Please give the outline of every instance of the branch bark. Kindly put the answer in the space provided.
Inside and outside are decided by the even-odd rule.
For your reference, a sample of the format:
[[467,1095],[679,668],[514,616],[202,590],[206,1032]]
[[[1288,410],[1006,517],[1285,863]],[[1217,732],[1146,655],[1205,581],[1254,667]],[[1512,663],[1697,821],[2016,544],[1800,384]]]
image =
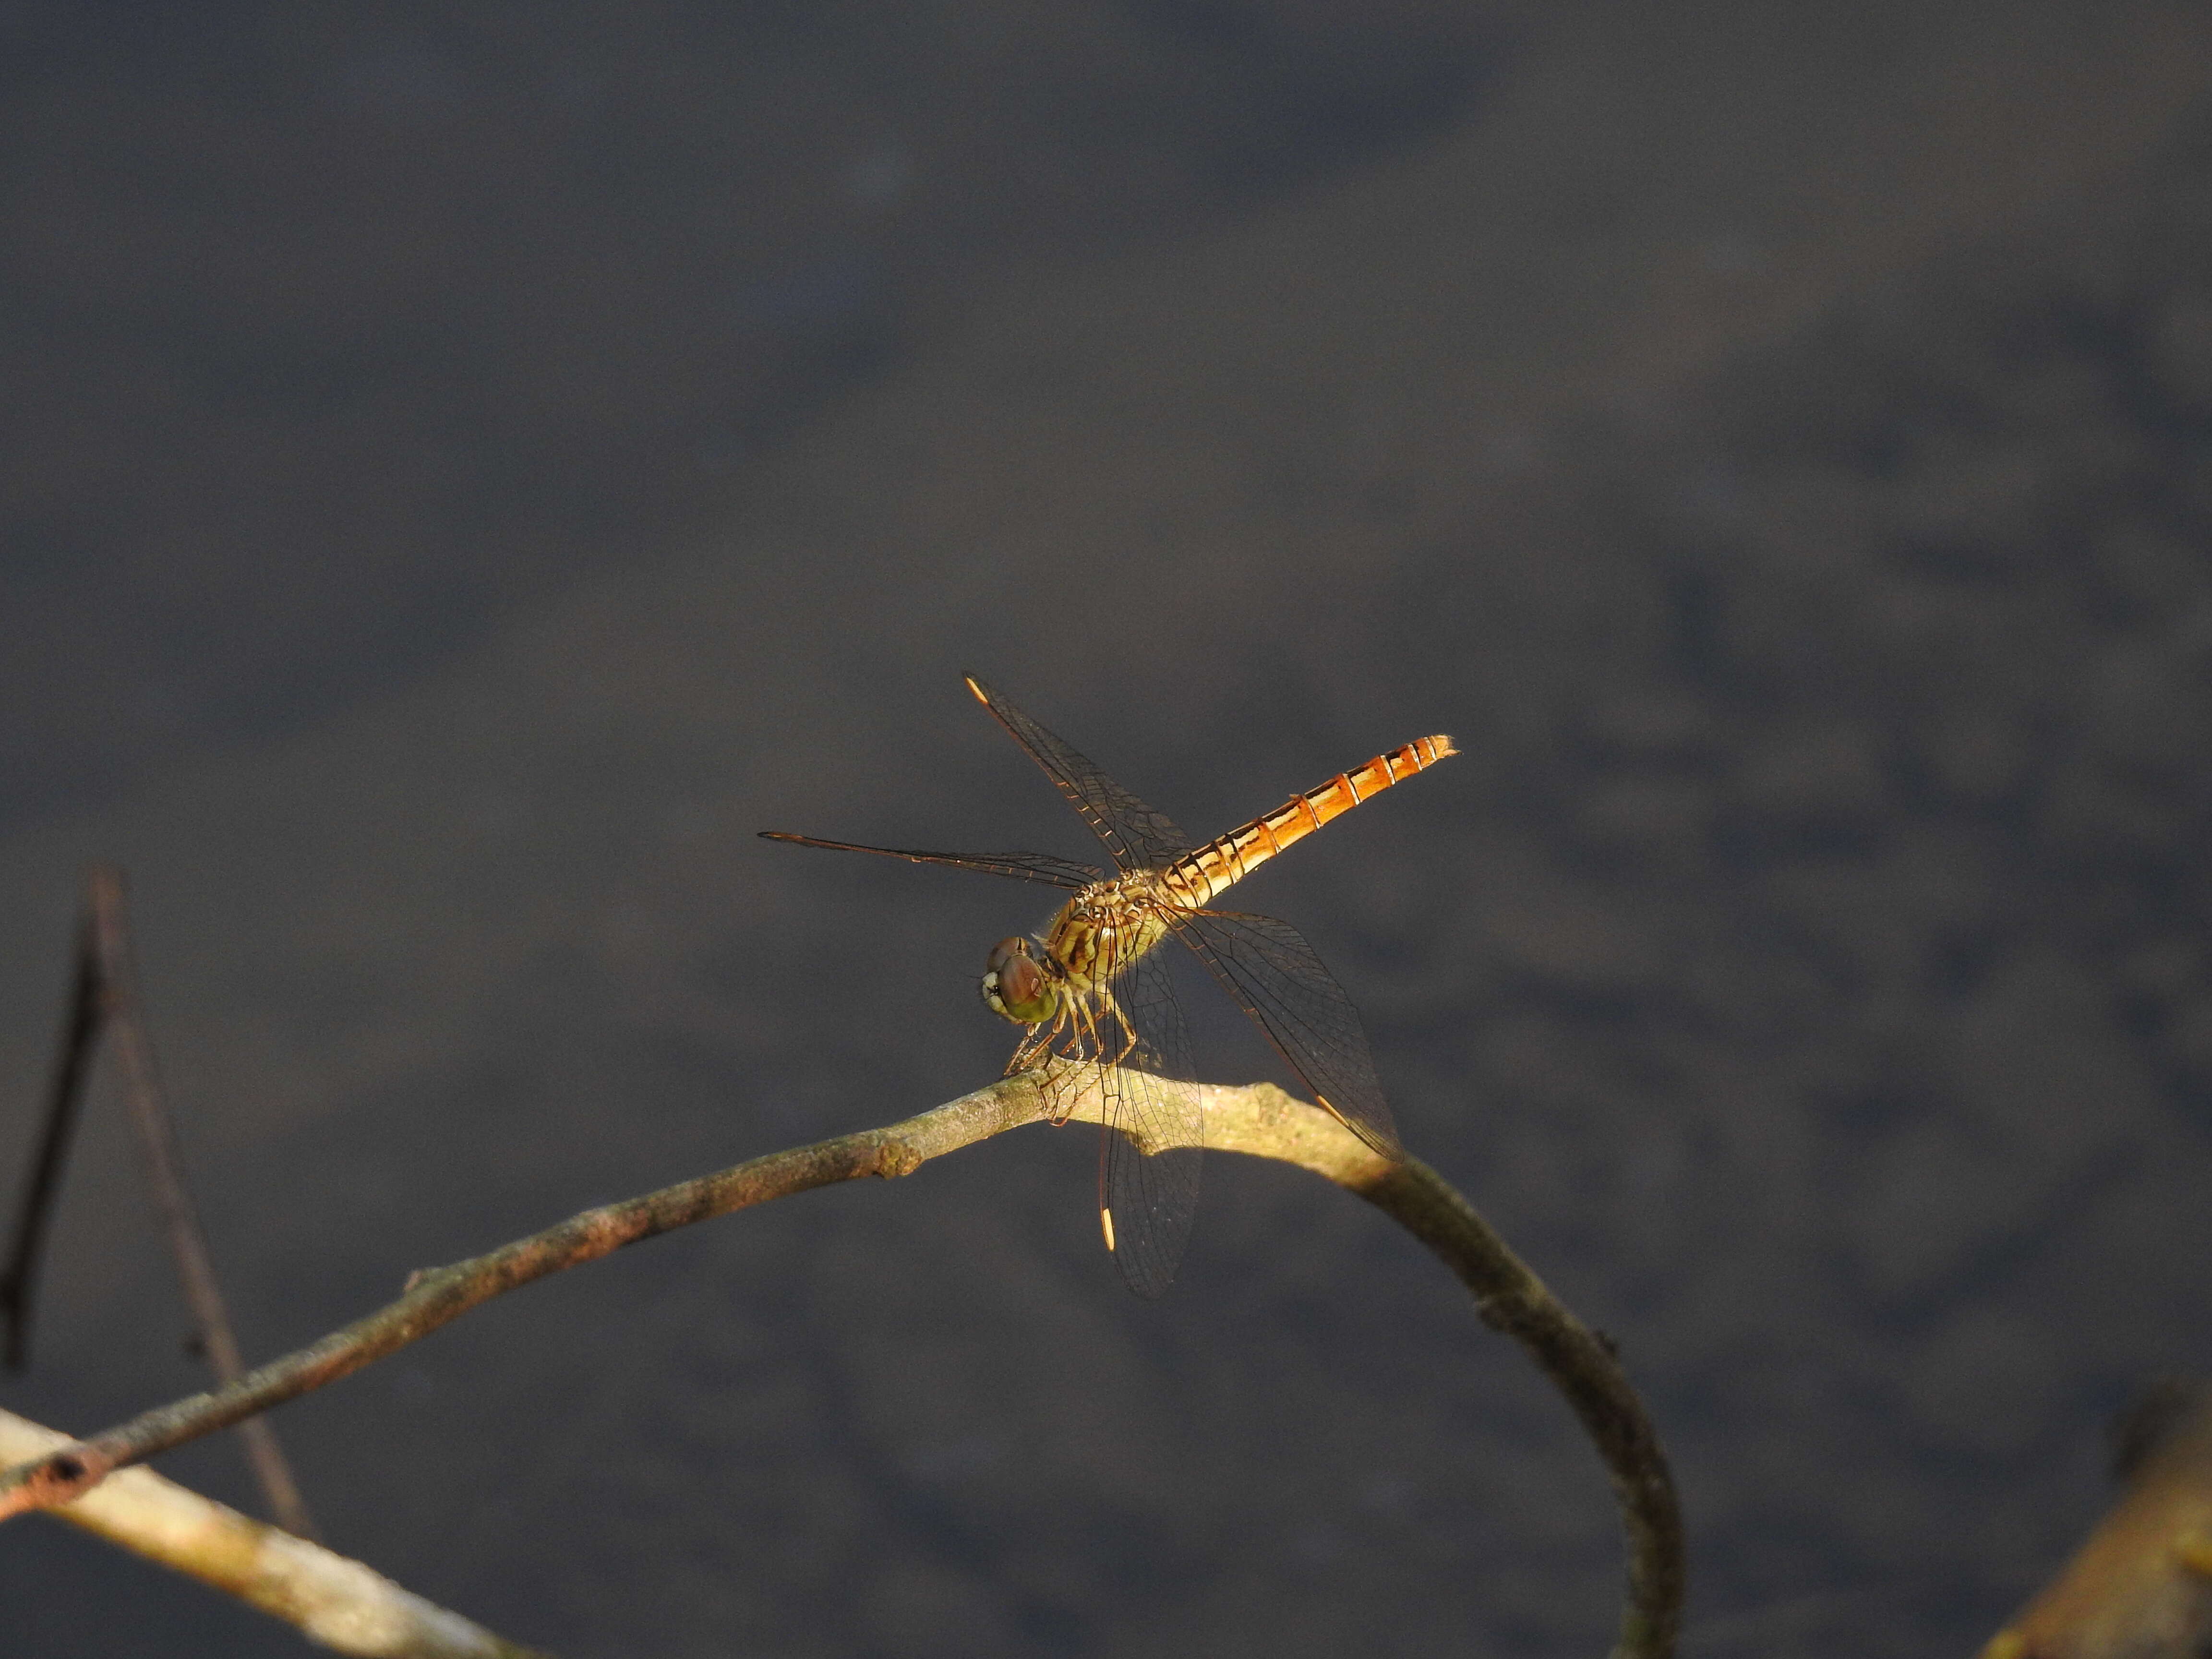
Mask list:
[[[544,1659],[541,1656],[402,1588],[363,1565],[237,1512],[145,1469],[129,1469],[55,1512],[56,1517],[224,1591],[293,1626],[314,1642],[343,1653],[379,1659]],[[0,1410],[0,1456],[25,1460],[71,1443],[68,1436]]]
[[2127,1423],[2120,1456],[2122,1494],[2065,1567],[1981,1650],[1984,1659],[2179,1659],[2212,1652],[2212,1388],[2171,1380],[2137,1403]]
[[[592,1211],[468,1261],[416,1273],[396,1302],[222,1389],[174,1402],[0,1473],[0,1517],[76,1500],[113,1472],[330,1383],[412,1342],[496,1295],[664,1232],[774,1199],[850,1179],[907,1176],[928,1160],[1039,1118],[1043,1108],[1034,1074],[1018,1075],[892,1126],[768,1155],[714,1174]],[[1628,1595],[1615,1659],[1663,1659],[1673,1651],[1685,1582],[1682,1531],[1671,1474],[1650,1419],[1607,1342],[1571,1315],[1455,1190],[1418,1160],[1395,1165],[1375,1154],[1329,1114],[1266,1085],[1203,1087],[1206,1148],[1273,1158],[1309,1169],[1376,1205],[1425,1243],[1469,1289],[1484,1322],[1518,1341],[1565,1396],[1609,1470],[1628,1547]],[[1098,1122],[1106,1108],[1093,1089],[1080,1095],[1071,1116]]]

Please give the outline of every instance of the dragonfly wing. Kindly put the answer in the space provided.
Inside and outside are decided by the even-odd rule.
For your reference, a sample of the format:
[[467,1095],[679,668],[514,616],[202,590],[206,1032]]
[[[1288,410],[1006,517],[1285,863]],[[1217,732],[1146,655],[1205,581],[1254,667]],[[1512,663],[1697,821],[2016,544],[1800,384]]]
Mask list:
[[[1119,1066],[1103,1067],[1101,1080],[1115,1116],[1102,1148],[1102,1209],[1108,1212],[1112,1252],[1127,1285],[1139,1296],[1156,1298],[1168,1289],[1190,1234],[1198,1201],[1204,1132],[1201,1099],[1192,1077],[1188,1034],[1163,955],[1156,951],[1139,958],[1115,983],[1115,998],[1137,1044]],[[1146,1155],[1138,1143],[1163,1149]]]
[[1266,1034],[1321,1103],[1376,1152],[1395,1161],[1405,1158],[1357,1009],[1307,941],[1291,924],[1265,915],[1198,909],[1170,913],[1176,932]]
[[1046,771],[1124,870],[1166,868],[1194,849],[1194,842],[1172,822],[1109,778],[1099,768],[980,681],[970,676],[966,682],[972,691],[1030,756]]
[[1077,890],[1100,880],[1104,873],[1094,866],[1051,855],[1027,853],[964,855],[927,851],[884,848],[822,839],[786,832],[759,832],[763,839],[826,849],[860,852],[915,862],[936,864]]

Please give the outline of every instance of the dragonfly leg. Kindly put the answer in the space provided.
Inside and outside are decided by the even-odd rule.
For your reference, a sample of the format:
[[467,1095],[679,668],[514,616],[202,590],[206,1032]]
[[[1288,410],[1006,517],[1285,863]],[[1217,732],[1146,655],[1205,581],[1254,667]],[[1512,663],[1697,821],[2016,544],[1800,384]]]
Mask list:
[[[1071,1000],[1063,999],[1053,1020],[1029,1028],[1002,1073],[1009,1077],[1032,1068],[1052,1056],[1056,1045],[1064,1045],[1067,1058],[1079,1061],[1083,1059],[1081,1035],[1073,1029],[1075,1022]],[[1056,1127],[1066,1124],[1076,1103],[1073,1093],[1047,1090],[1048,1122]]]
[[[1062,1038],[1061,1056],[1073,1063],[1093,1067],[1115,1062],[1099,1058],[1108,1045],[1102,1036],[1099,1015],[1103,1008],[1111,1009],[1110,999],[1103,988],[1097,992],[1065,1000],[1054,1034]],[[1063,1102],[1057,1103],[1051,1121],[1056,1125],[1065,1124],[1076,1105],[1075,1093],[1070,1090]]]
[[1048,1050],[1051,1028],[1040,1026],[1030,1028],[1007,1062],[1002,1075],[1011,1076],[1035,1066]]
[[1100,1002],[1100,1011],[1119,1030],[1119,1045],[1110,1059],[1103,1057],[1103,1051],[1108,1045],[1104,1041],[1096,1042],[1094,1046],[1102,1054],[1101,1065],[1118,1066],[1125,1062],[1139,1046],[1140,1041],[1133,1025],[1114,997],[1109,988],[1102,988],[1097,994]]

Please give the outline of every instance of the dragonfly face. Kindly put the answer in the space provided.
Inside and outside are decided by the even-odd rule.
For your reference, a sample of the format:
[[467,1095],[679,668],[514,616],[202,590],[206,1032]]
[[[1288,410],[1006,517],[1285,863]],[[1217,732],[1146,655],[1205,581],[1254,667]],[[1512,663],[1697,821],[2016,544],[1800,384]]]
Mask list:
[[1061,1006],[1058,980],[1035,955],[1031,940],[1014,936],[1000,941],[992,948],[980,986],[983,1000],[993,1012],[1012,1022],[1032,1027],[1054,1019]]

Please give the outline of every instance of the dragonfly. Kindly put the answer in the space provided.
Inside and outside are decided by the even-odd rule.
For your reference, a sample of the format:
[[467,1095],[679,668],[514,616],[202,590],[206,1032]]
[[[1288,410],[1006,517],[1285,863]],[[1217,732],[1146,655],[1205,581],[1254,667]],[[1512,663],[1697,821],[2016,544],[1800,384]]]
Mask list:
[[1152,1298],[1170,1285],[1195,1217],[1205,1121],[1186,1024],[1160,946],[1172,934],[1204,963],[1326,1109],[1380,1156],[1399,1162],[1404,1155],[1357,1009],[1306,939],[1290,924],[1271,917],[1209,908],[1212,898],[1277,854],[1366,799],[1456,752],[1449,736],[1429,736],[1379,755],[1201,846],[993,689],[970,676],[967,687],[1056,786],[1112,857],[1113,870],[1042,853],[967,854],[866,846],[780,831],[761,832],[767,840],[944,866],[1057,887],[1072,894],[1036,935],[1005,938],[990,949],[980,988],[988,1008],[1024,1030],[1005,1073],[1035,1073],[1049,1121],[1063,1125],[1088,1095],[1103,1103],[1097,1204],[1104,1241],[1131,1290]]

